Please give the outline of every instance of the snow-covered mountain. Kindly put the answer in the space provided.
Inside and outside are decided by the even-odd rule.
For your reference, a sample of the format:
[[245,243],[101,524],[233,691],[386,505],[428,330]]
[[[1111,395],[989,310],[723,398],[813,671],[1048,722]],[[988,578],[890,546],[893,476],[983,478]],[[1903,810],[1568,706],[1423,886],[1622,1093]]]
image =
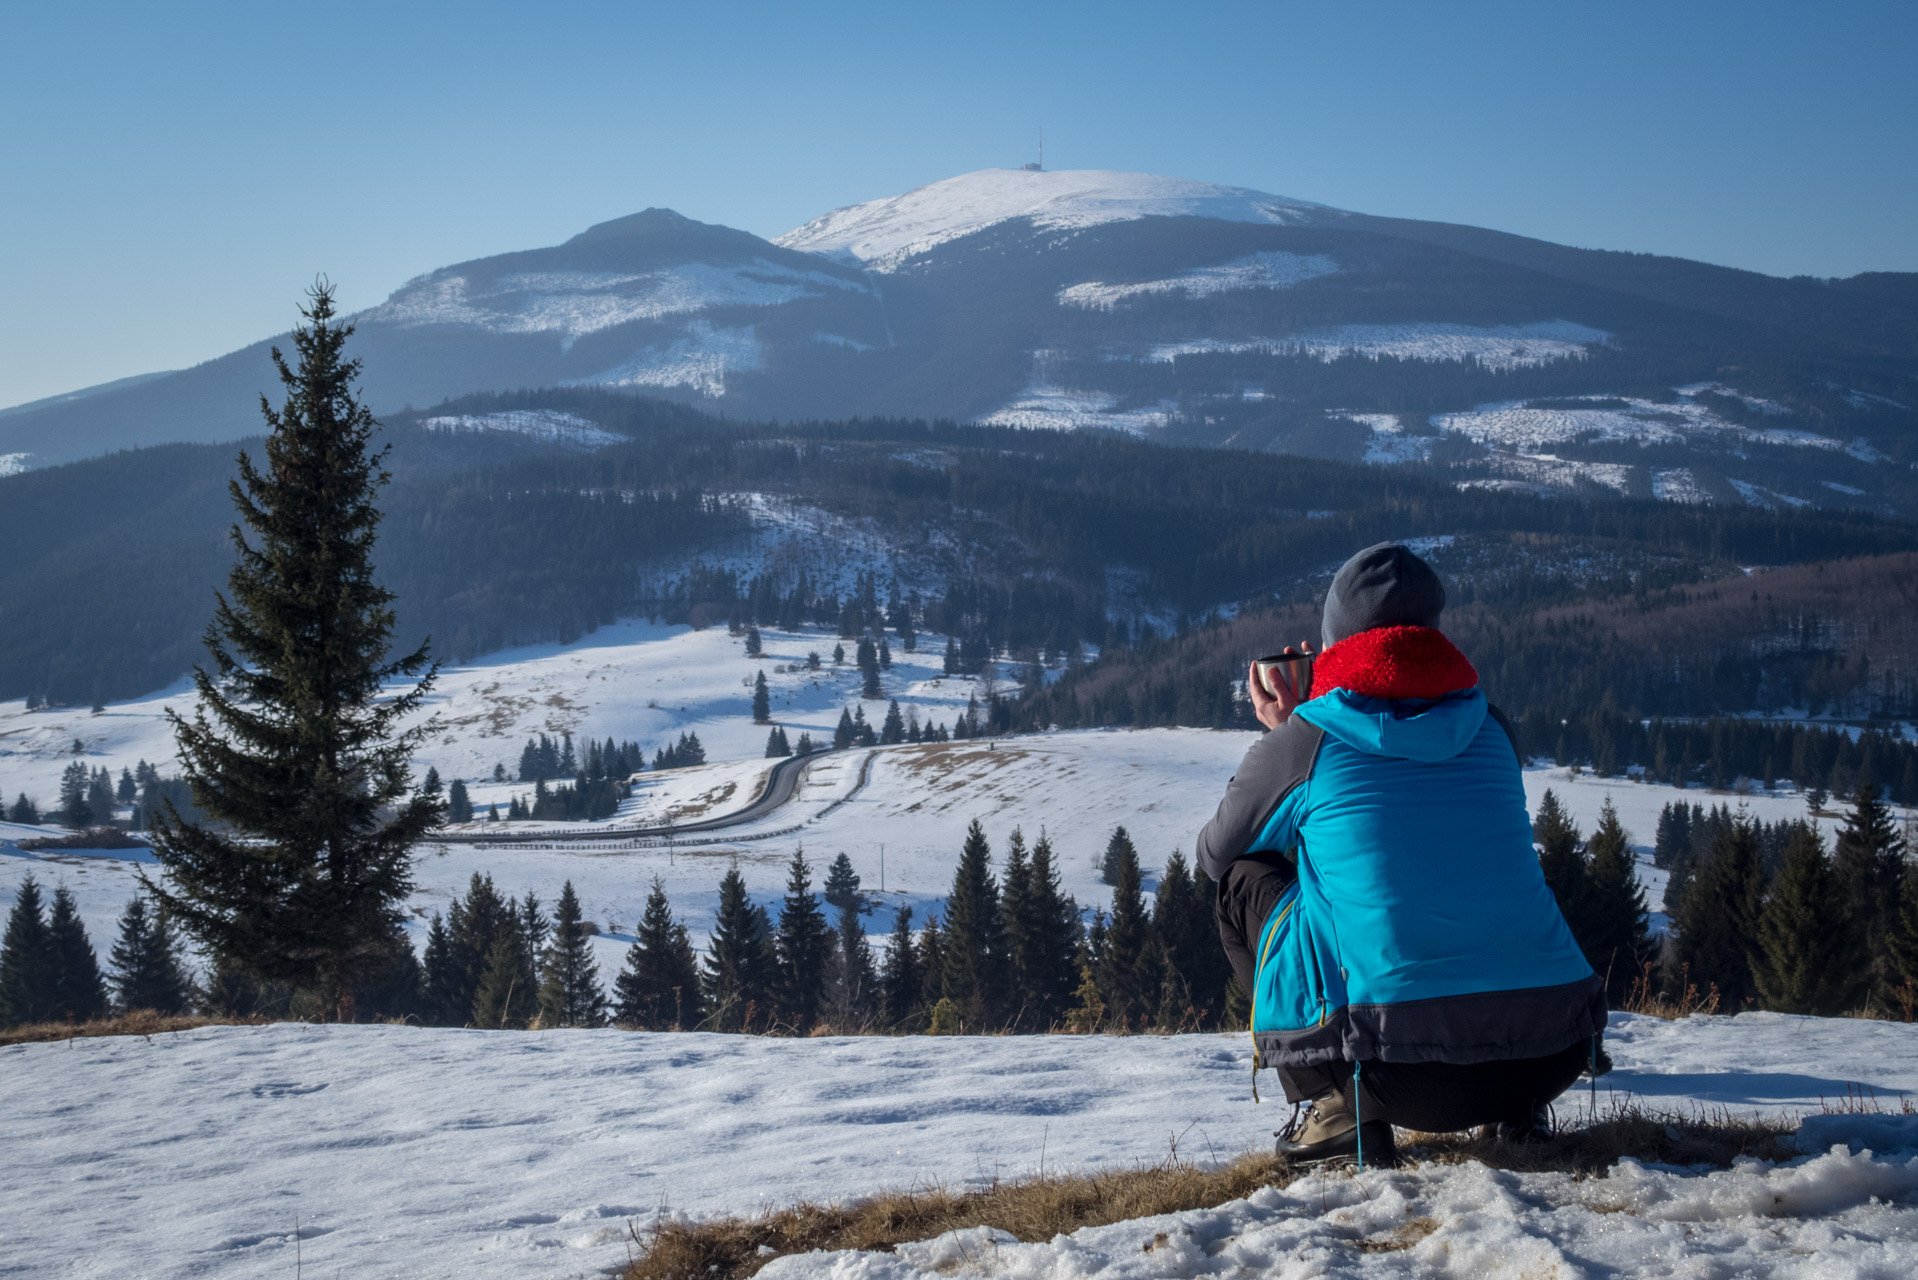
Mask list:
[[[1571,249],[1480,229],[1375,217],[1238,187],[1120,172],[984,169],[831,212],[772,241],[654,209],[593,227],[561,245],[460,263],[422,276],[355,318],[368,398],[382,412],[477,392],[595,384],[695,403],[738,418],[823,419],[869,416],[944,418],[1030,428],[1123,430],[1175,443],[1227,445],[1370,463],[1440,467],[1460,484],[1704,501],[1918,511],[1918,377],[1918,276],[1879,274],[1838,281],[1782,280],[1679,260]],[[189,370],[106,386],[0,412],[0,472],[168,440],[226,441],[259,430],[255,397],[273,381],[264,342]]]
[[1201,217],[1233,222],[1285,225],[1307,222],[1317,215],[1337,213],[1320,205],[1247,189],[1162,176],[1098,170],[987,169],[928,184],[901,195],[843,207],[774,239],[775,245],[835,257],[885,271],[940,244],[1015,219],[1027,219],[1040,231],[1080,228],[1147,217]]

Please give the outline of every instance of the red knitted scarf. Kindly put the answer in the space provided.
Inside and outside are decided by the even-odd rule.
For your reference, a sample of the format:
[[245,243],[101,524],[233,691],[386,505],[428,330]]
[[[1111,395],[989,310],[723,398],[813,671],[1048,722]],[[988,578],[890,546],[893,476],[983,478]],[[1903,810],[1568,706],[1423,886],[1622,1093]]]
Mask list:
[[1348,637],[1323,651],[1313,663],[1311,693],[1316,697],[1337,688],[1379,699],[1437,699],[1448,693],[1477,686],[1478,674],[1462,653],[1443,634],[1432,628],[1398,626],[1371,629]]

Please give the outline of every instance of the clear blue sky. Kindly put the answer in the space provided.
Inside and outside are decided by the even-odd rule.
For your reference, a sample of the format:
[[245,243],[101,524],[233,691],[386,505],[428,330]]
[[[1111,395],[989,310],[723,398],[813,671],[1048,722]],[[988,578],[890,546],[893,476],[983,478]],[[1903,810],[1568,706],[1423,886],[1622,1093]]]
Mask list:
[[1669,253],[1784,275],[1918,269],[1918,7],[1907,3],[1343,3],[998,5],[686,4],[106,4],[18,2],[0,11],[0,406],[210,357],[287,327],[302,287],[323,269],[352,308],[373,304],[412,275],[465,258],[557,242],[592,223],[655,204],[770,236],[833,208],[974,169],[1030,160],[1043,124],[1048,167],[1148,171],[1242,185],[1367,212],[1473,223],[1577,245]]

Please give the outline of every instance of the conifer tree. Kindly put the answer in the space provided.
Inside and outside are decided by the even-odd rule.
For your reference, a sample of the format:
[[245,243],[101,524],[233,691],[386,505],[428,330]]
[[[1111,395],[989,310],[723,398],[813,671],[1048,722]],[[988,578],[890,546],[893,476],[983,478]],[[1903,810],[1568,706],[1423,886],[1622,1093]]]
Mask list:
[[880,681],[880,671],[876,649],[870,637],[860,637],[856,652],[856,664],[862,675],[862,698],[875,700],[883,696]]
[[1759,951],[1753,967],[1754,983],[1767,1008],[1788,1013],[1826,1015],[1839,1014],[1862,994],[1861,971],[1846,964],[1848,950],[1837,889],[1817,828],[1803,824],[1786,850],[1783,865],[1771,885],[1758,921]]
[[448,792],[448,801],[447,820],[453,823],[463,823],[472,821],[474,814],[473,806],[466,786],[462,780],[456,778],[450,785]]
[[463,1026],[471,1012],[471,996],[465,991],[466,977],[453,960],[453,946],[441,913],[435,912],[431,919],[422,965],[422,993],[426,1020],[435,1025]]
[[548,1027],[596,1027],[605,1024],[606,1003],[576,894],[569,879],[563,886],[554,917],[552,942],[543,958],[539,999],[541,1025]]
[[783,758],[791,756],[793,752],[783,728],[775,725],[769,732],[765,753],[765,758]]
[[850,906],[862,912],[866,907],[860,896],[861,879],[854,869],[848,856],[842,851],[836,855],[829,867],[825,881],[823,894],[825,902],[834,908],[842,910]]
[[997,886],[990,868],[990,846],[977,818],[970,823],[947,904],[943,933],[944,950],[942,995],[952,999],[969,1028],[981,1030],[993,1024],[1001,1013],[1004,990],[1004,935]]
[[1109,886],[1117,885],[1122,860],[1130,856],[1136,864],[1137,854],[1124,825],[1115,827],[1102,856],[1100,866],[1101,882]]
[[1163,960],[1164,972],[1156,1020],[1163,1029],[1178,1029],[1191,1018],[1209,1021],[1210,1003],[1206,980],[1210,975],[1209,954],[1220,950],[1216,929],[1212,925],[1210,904],[1200,901],[1192,873],[1181,851],[1174,852],[1155,891],[1151,927]]
[[1863,972],[1867,996],[1880,1007],[1890,1007],[1895,983],[1890,944],[1906,874],[1903,843],[1875,784],[1868,779],[1858,785],[1837,836],[1832,867],[1850,944],[1850,964]]
[[522,926],[514,906],[497,891],[490,876],[474,872],[465,899],[450,903],[445,929],[446,949],[443,967],[428,966],[425,981],[433,1013],[451,1026],[488,1026],[477,1018],[476,1004],[492,952],[504,932],[521,932]]
[[1758,947],[1757,928],[1764,887],[1755,823],[1742,814],[1716,826],[1711,848],[1695,871],[1674,913],[1673,984],[1684,974],[1702,990],[1715,985],[1725,1012],[1737,1012],[1755,992],[1752,980],[1752,963]]
[[539,993],[534,957],[523,928],[507,927],[501,930],[487,956],[473,1007],[473,1024],[482,1029],[524,1029],[539,1010]]
[[826,993],[828,960],[831,946],[830,931],[816,895],[811,892],[810,867],[801,848],[796,848],[790,864],[786,892],[779,918],[776,944],[779,969],[779,999],[781,1015],[791,1020],[802,1034],[811,1029],[822,1008]]
[[23,877],[10,912],[4,938],[0,940],[0,1025],[20,1025],[51,1020],[54,999],[56,963],[44,913],[44,904],[37,880],[29,873]]
[[1025,905],[1024,944],[1025,985],[1022,989],[1030,1025],[1043,1031],[1061,1023],[1070,1007],[1079,978],[1076,960],[1082,933],[1077,903],[1062,891],[1056,858],[1047,833],[1042,831],[1032,850]]
[[615,1018],[620,1024],[658,1031],[697,1027],[703,1015],[698,965],[686,927],[673,918],[663,881],[656,875],[624,966],[615,983]]
[[858,736],[849,710],[842,707],[842,713],[834,732],[832,741],[834,749],[843,749],[854,745]]
[[1094,971],[1107,1016],[1130,1028],[1150,1019],[1157,1012],[1163,970],[1142,896],[1142,874],[1137,857],[1128,841],[1120,856],[1110,916],[1106,920],[1103,942]]
[[840,907],[836,927],[829,939],[832,952],[832,985],[831,1002],[835,1019],[842,1031],[865,1025],[882,997],[871,948],[862,920],[861,904],[855,901]]
[[537,895],[529,889],[519,905],[520,924],[525,938],[528,954],[532,958],[536,971],[551,934],[551,921],[545,914]]
[[750,901],[742,875],[735,866],[722,878],[714,926],[704,964],[703,988],[710,1019],[717,1030],[734,1031],[769,1027],[778,974],[769,921],[765,910]]
[[1569,927],[1582,946],[1589,931],[1585,921],[1585,893],[1588,877],[1580,830],[1553,792],[1547,788],[1533,823],[1533,836],[1538,846],[1540,868]]
[[747,624],[745,635],[745,654],[749,657],[758,657],[762,655],[763,645],[761,634],[756,622]]
[[164,1015],[183,1013],[189,1005],[192,988],[176,942],[164,918],[157,911],[150,911],[143,895],[130,899],[119,921],[119,936],[111,952],[112,984],[118,1007],[123,1011],[149,1009]]
[[1651,950],[1645,893],[1638,880],[1628,837],[1619,822],[1609,796],[1602,805],[1599,822],[1587,846],[1587,881],[1581,894],[1586,935],[1577,938],[1595,972],[1607,981],[1608,999],[1614,1008],[1623,1000]]
[[890,703],[883,721],[879,737],[880,744],[887,745],[902,743],[906,738],[905,722],[898,702],[895,698]]
[[1075,955],[1075,969],[1078,981],[1074,991],[1074,1003],[1067,1013],[1066,1024],[1069,1030],[1080,1033],[1098,1032],[1106,1026],[1108,1015],[1098,974],[1102,965],[1107,929],[1104,913],[1095,909],[1091,922]]
[[48,919],[47,937],[53,964],[52,1015],[55,1020],[82,1022],[106,1016],[108,1007],[107,992],[96,954],[79,915],[75,898],[66,885],[56,886]]
[[7,821],[24,825],[38,825],[42,820],[40,812],[32,800],[23,792],[17,794],[16,800],[7,812]]
[[1031,948],[1026,930],[1033,924],[1031,905],[1031,870],[1021,829],[1015,827],[1007,842],[1004,872],[1002,876],[1000,901],[1005,943],[1003,971],[1007,985],[1006,1005],[1013,1015],[1011,1025],[1016,1031],[1037,1024],[1030,1006],[1031,981],[1035,976],[1029,969],[1028,953]]
[[751,705],[752,718],[755,724],[770,724],[770,700],[768,684],[763,669],[755,675]]
[[911,906],[901,906],[895,912],[895,919],[884,956],[881,986],[883,1018],[887,1027],[894,1030],[903,1029],[913,1020],[921,1005],[923,976],[919,966],[911,924],[913,915]]
[[1904,1020],[1911,1021],[1918,1017],[1918,875],[1907,874],[1904,879],[1896,921],[1890,940],[1890,957],[1896,982],[1893,1005]]
[[405,727],[421,708],[434,676],[426,646],[392,659],[393,595],[378,582],[371,557],[380,515],[373,496],[386,479],[383,450],[372,447],[375,420],[354,394],[359,363],[341,356],[352,327],[334,324],[333,289],[323,281],[309,293],[308,326],[294,330],[298,370],[272,352],[287,397],[278,412],[261,401],[268,427],[264,472],[242,451],[230,493],[250,535],[235,525],[231,538],[238,556],[206,637],[212,664],[194,669],[198,707],[191,722],[169,712],[194,804],[211,822],[189,821],[172,806],[154,822],[155,854],[165,874],[143,882],[165,911],[212,952],[264,979],[280,979],[311,989],[345,1022],[355,1018],[355,988],[390,961],[402,905],[412,888],[413,846],[442,820],[440,798],[412,790],[408,764],[429,726]]
[[918,966],[922,981],[919,1004],[928,1010],[943,997],[946,948],[944,933],[937,913],[929,913],[925,925],[920,932],[918,944]]

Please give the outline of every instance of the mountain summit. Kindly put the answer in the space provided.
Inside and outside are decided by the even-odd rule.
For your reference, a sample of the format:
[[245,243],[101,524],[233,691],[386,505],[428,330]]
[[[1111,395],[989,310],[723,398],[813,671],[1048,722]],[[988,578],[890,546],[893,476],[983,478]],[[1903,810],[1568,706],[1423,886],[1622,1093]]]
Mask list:
[[928,184],[899,195],[839,208],[773,240],[779,246],[854,261],[882,271],[946,242],[1015,218],[1031,218],[1038,229],[1079,228],[1152,216],[1196,216],[1241,223],[1296,224],[1331,210],[1321,205],[1248,189],[1164,176],[1101,170],[994,169],[976,171]]
[[[595,225],[561,244],[449,265],[416,278],[355,319],[367,399],[383,416],[479,393],[591,386],[677,400],[752,419],[939,418],[1021,428],[1119,430],[1159,440],[1438,469],[1457,484],[1704,502],[1918,511],[1918,411],[1918,275],[1883,273],[1836,281],[1786,280],[1678,259],[1570,248],[1486,229],[1374,216],[1239,187],[1120,171],[985,169],[833,211],[772,241],[656,208]],[[274,380],[264,342],[194,368],[0,411],[0,474],[149,443],[232,440],[259,430],[256,394]],[[604,438],[603,423],[539,420],[539,429],[577,443]]]

